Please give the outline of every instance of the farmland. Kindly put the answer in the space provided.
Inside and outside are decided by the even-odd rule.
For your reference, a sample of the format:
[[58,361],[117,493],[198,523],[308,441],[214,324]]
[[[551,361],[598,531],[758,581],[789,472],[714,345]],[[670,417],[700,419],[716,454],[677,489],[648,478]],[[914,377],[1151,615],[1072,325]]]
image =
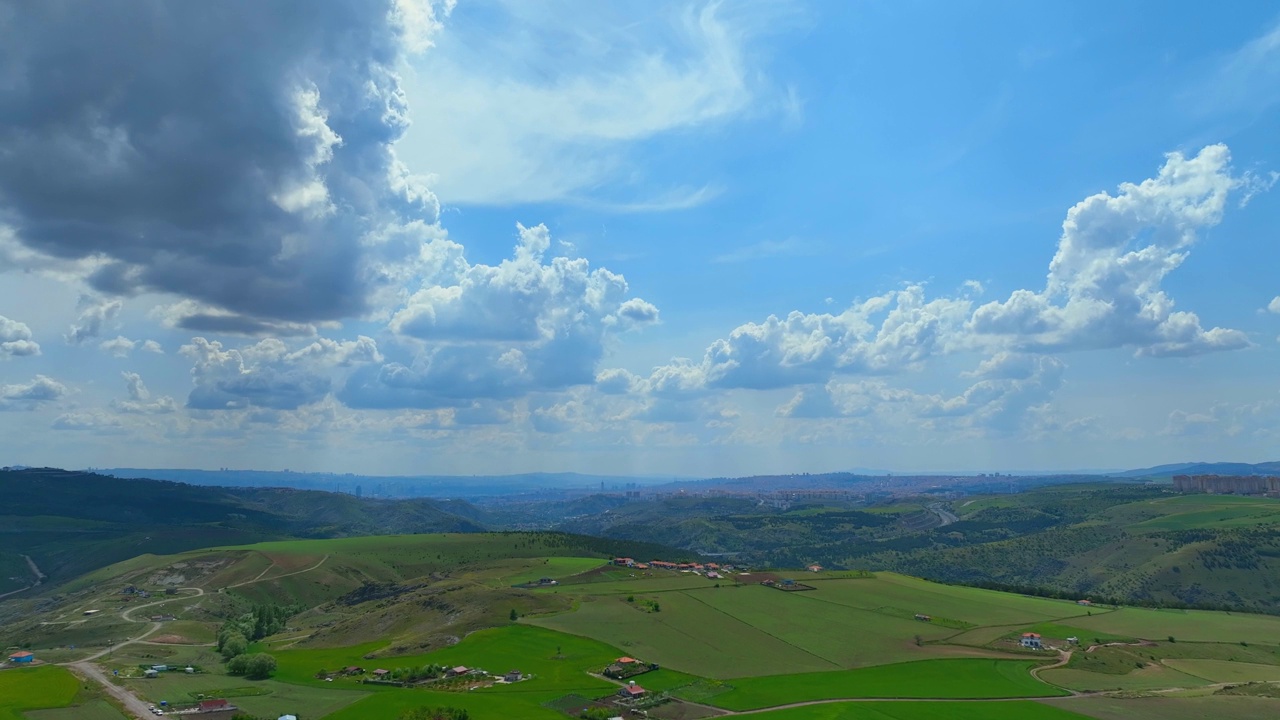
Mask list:
[[[230,696],[248,713],[265,716],[284,711],[314,718],[394,717],[404,709],[424,705],[466,707],[474,718],[562,718],[565,698],[605,698],[616,693],[617,683],[594,674],[623,654],[661,666],[636,678],[650,693],[669,693],[672,711],[692,710],[788,719],[1067,718],[1089,716],[1087,697],[1051,705],[1026,699],[1066,695],[1069,691],[1122,689],[1142,693],[1174,687],[1214,692],[1218,683],[1280,678],[1280,618],[1234,613],[1117,608],[934,583],[893,573],[736,573],[717,580],[692,572],[607,566],[593,540],[553,534],[492,533],[278,541],[135,559],[98,572],[44,615],[51,624],[29,636],[40,640],[97,644],[135,632],[140,626],[123,618],[118,588],[129,582],[158,593],[165,587],[186,587],[133,620],[163,609],[180,616],[155,630],[173,637],[167,644],[128,645],[98,662],[131,677],[122,683],[148,701],[189,701],[201,694]],[[279,666],[271,680],[251,681],[227,676],[213,648],[185,643],[208,640],[218,617],[273,596],[310,606],[259,646],[276,656]],[[478,667],[497,674],[516,668],[529,677],[513,685],[481,683],[473,693],[361,683],[356,676],[317,677],[318,672],[350,666],[393,670],[426,665]],[[203,674],[165,673],[151,680],[136,679],[136,667],[159,662],[200,666]],[[1016,641],[1021,632],[1037,632],[1065,652],[1022,650]],[[794,577],[814,589],[783,593],[758,582],[769,577]],[[1065,644],[1068,636],[1116,645],[1088,649]],[[1074,651],[1067,666],[1043,670],[1038,680],[1030,670],[1064,657]],[[553,586],[513,587],[542,577],[558,580]],[[46,648],[50,658],[74,659],[73,650]],[[103,614],[85,618],[84,607],[105,607]]]
[[1028,672],[1035,662],[1004,661],[988,659],[954,659],[950,660],[929,660],[840,671],[758,677],[735,681],[733,690],[714,697],[710,703],[731,710],[749,710],[799,702],[848,698],[913,698],[980,699],[1054,696],[1067,693],[1038,682]]
[[46,667],[11,669],[0,672],[0,720],[23,720],[22,711],[44,708],[60,708],[71,704],[80,689],[80,682],[64,668]]

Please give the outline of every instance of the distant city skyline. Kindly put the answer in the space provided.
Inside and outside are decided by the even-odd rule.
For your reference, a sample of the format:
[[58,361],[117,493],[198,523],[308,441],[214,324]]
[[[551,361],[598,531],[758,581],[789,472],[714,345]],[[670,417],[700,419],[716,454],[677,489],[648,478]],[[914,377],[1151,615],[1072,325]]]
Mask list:
[[893,472],[997,472],[1140,467],[1185,461],[1269,462],[1280,442],[1280,188],[1280,11],[1261,3],[1218,8],[1195,2],[1028,4],[754,2],[560,3],[407,0],[164,5],[115,1],[14,5],[0,61],[0,290],[0,453],[8,463],[70,467],[229,467],[384,475],[558,473],[706,477],[893,467]]

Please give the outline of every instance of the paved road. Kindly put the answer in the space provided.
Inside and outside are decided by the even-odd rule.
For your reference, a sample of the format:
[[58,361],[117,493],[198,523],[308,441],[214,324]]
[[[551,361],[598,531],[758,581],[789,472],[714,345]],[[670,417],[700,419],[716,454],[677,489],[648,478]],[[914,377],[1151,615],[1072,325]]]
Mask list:
[[929,510],[938,516],[941,522],[940,527],[946,526],[959,521],[958,516],[945,509],[942,503],[933,503],[928,506]]

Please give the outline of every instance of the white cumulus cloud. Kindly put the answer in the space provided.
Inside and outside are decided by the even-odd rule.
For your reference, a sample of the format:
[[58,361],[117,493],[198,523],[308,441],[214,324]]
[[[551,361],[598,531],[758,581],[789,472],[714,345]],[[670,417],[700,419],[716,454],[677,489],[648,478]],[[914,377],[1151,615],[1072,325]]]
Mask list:
[[0,359],[9,359],[15,357],[40,355],[40,345],[34,341],[30,328],[24,323],[0,316]]

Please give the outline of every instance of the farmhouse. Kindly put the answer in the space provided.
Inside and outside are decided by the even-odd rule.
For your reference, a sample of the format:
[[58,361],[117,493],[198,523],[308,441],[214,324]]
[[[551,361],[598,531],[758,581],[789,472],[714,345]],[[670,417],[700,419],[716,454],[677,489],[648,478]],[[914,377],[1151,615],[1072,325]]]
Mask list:
[[1077,601],[1077,604],[1083,606],[1091,606],[1093,603],[1088,599],[1082,599]]
[[931,616],[923,614],[915,614],[915,620],[925,622],[932,622]]
[[12,663],[31,663],[35,660],[33,653],[26,651],[21,651],[10,654],[8,657],[8,661]]
[[229,703],[227,699],[210,699],[201,701],[199,705],[198,712],[203,713],[208,713],[217,712],[219,713],[236,710],[237,708]]
[[504,681],[510,683],[519,682],[523,677],[522,671],[517,670],[511,670],[503,676]]
[[618,695],[624,698],[631,699],[636,699],[644,696],[647,691],[633,682],[619,689]]
[[156,622],[171,621],[176,619],[174,615],[170,614],[162,614],[160,615],[152,615],[150,618],[152,622]]
[[807,570],[814,573],[821,572],[824,568],[820,565],[816,564],[812,564],[807,566]]
[[464,666],[457,666],[449,669],[446,676],[453,677],[469,674],[471,670]]
[[349,666],[344,668],[342,672],[348,675],[355,675],[362,674],[366,671],[362,667],[354,666]]
[[1041,635],[1036,633],[1029,632],[1022,634],[1020,643],[1022,647],[1037,649],[1042,649]]
[[385,669],[375,669],[373,672],[374,677],[379,679],[383,678],[389,674],[389,671]]

